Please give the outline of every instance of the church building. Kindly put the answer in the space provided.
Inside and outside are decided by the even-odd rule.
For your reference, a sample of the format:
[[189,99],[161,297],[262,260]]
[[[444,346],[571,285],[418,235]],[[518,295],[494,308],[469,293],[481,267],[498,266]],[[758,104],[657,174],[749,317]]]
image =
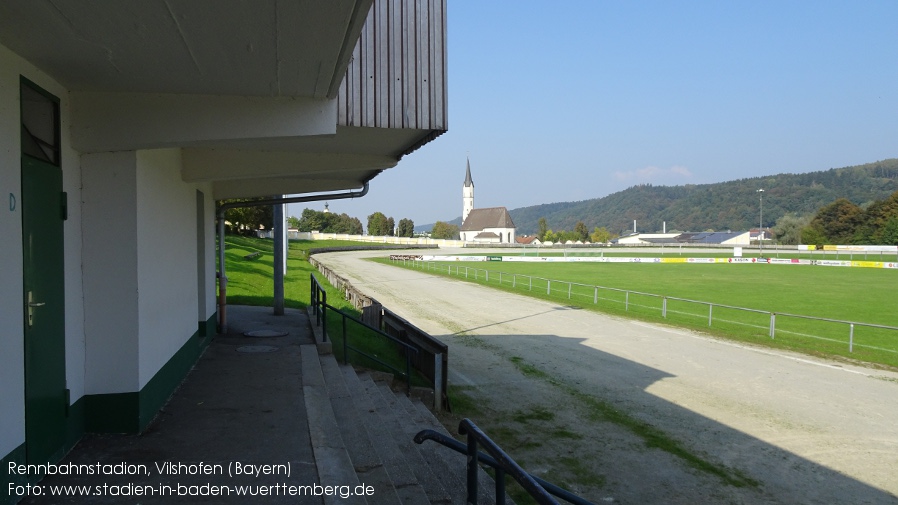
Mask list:
[[470,169],[470,162],[468,159],[465,180],[463,186],[463,213],[462,217],[463,223],[460,230],[460,237],[462,241],[480,243],[514,243],[515,237],[515,226],[510,215],[505,207],[497,207],[478,209],[474,209],[474,186]]

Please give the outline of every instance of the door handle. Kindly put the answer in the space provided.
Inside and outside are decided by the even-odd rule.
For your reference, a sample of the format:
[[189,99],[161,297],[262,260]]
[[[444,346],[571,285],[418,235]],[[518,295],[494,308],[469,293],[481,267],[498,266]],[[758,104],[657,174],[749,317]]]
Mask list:
[[27,325],[29,329],[33,326],[34,312],[34,307],[41,307],[47,304],[44,302],[38,302],[34,301],[33,296],[33,292],[29,290],[28,295],[27,308],[28,306],[27,315]]

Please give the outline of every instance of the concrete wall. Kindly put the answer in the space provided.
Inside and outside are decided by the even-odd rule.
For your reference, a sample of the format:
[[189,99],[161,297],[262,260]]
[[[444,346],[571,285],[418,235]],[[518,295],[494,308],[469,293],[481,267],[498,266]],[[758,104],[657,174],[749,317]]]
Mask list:
[[196,252],[197,246],[196,211],[196,185],[183,183],[180,178],[181,158],[179,149],[137,151],[136,182],[137,195],[136,210],[138,313],[139,371],[138,388],[142,388],[197,330],[198,315],[197,300],[198,293]]
[[137,160],[134,152],[120,152],[82,155],[83,187],[83,227],[84,319],[87,347],[85,368],[87,394],[137,392],[138,343],[137,224],[137,210],[134,203],[137,197]]
[[84,347],[83,314],[81,291],[81,248],[80,167],[77,153],[72,150],[68,132],[71,119],[68,92],[51,78],[4,47],[0,45],[0,238],[0,327],[0,451],[0,459],[24,443],[24,349],[22,227],[21,200],[20,77],[23,76],[60,99],[61,129],[61,164],[63,172],[63,190],[68,193],[69,218],[64,225],[66,318],[66,380],[74,401],[84,393]]

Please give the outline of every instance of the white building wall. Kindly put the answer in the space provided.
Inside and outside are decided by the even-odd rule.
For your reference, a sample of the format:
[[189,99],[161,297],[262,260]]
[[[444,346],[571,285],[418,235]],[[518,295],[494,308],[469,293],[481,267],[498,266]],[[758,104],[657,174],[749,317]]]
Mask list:
[[0,322],[0,413],[0,459],[24,442],[25,433],[24,412],[24,344],[21,200],[20,77],[25,77],[60,99],[61,129],[61,162],[63,174],[63,190],[68,193],[69,217],[64,226],[65,272],[66,379],[73,403],[84,394],[84,344],[81,263],[81,178],[78,154],[72,150],[68,132],[71,121],[68,91],[35,67],[0,44],[0,238]]
[[180,178],[181,158],[179,149],[141,151],[137,152],[137,255],[139,366],[139,389],[143,387],[197,330],[197,259],[196,204],[196,185],[184,183]]
[[82,159],[84,314],[85,336],[86,340],[85,387],[87,394],[125,393],[138,391],[137,373],[138,354],[137,210],[134,202],[137,198],[137,161],[134,151],[83,155]]

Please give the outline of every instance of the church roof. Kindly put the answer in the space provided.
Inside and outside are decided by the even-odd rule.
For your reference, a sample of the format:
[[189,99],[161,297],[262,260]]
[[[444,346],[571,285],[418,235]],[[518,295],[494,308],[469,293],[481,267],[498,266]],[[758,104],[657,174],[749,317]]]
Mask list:
[[470,162],[468,158],[467,163],[467,165],[466,176],[463,187],[473,187],[473,183],[471,175],[470,166]]
[[505,207],[495,207],[491,208],[475,209],[471,210],[461,227],[460,231],[477,231],[489,228],[516,228],[510,215]]

